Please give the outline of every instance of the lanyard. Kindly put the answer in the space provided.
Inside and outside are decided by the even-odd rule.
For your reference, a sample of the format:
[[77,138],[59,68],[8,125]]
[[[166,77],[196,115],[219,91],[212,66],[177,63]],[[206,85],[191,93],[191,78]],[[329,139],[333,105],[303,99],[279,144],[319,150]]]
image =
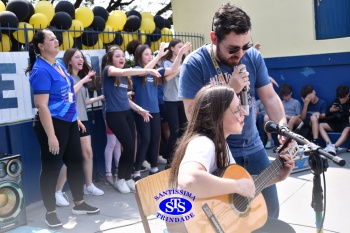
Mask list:
[[70,90],[71,84],[69,79],[66,75],[57,61],[57,59],[55,63],[52,63],[43,57],[41,56],[39,56],[39,58],[46,62],[54,68],[60,75],[64,77],[67,82],[67,83],[69,87],[69,92]]
[[218,84],[224,84],[228,83],[225,79],[221,70],[214,56],[213,50],[212,46],[213,47],[211,43],[210,48],[207,46],[206,46],[211,58],[213,64],[216,70],[218,77],[219,80],[216,80],[220,83]]

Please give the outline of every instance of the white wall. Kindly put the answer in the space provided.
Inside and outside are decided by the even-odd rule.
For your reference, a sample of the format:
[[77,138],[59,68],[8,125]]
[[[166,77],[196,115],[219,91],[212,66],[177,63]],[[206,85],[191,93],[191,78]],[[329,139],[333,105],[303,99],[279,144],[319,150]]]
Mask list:
[[[315,32],[314,11],[314,0],[265,0],[261,1],[253,0],[237,0],[232,2],[244,9],[252,19],[252,35],[253,41],[262,43],[262,47],[261,51],[264,57],[279,57],[329,53],[346,52],[350,52],[350,37],[337,39],[321,40],[316,40]],[[224,1],[207,0],[203,1],[197,0],[172,0],[174,27],[177,32],[194,32],[204,34],[206,43],[209,42],[209,32],[211,29],[211,24],[212,18],[215,12]]]

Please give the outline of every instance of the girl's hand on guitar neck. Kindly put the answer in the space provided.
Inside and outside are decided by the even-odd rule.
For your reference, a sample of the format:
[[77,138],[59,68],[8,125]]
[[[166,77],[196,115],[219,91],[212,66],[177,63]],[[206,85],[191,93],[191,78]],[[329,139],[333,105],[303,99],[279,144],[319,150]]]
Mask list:
[[293,158],[292,155],[286,154],[279,154],[280,157],[285,160],[283,165],[284,165],[282,169],[278,175],[277,177],[277,181],[276,182],[282,181],[286,179],[290,174],[294,168],[294,165],[295,163]]

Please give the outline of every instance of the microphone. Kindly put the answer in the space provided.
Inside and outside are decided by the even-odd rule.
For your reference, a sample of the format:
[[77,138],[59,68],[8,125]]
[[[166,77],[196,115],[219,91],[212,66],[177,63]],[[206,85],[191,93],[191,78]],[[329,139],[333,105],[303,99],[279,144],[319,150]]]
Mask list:
[[264,128],[265,132],[270,133],[276,133],[285,136],[294,140],[299,144],[303,145],[307,144],[313,150],[317,151],[318,153],[323,155],[338,165],[343,167],[346,163],[343,159],[337,156],[334,156],[323,150],[318,146],[313,143],[310,142],[302,136],[293,132],[291,132],[289,128],[285,126],[281,125],[277,125],[275,124],[271,121],[267,121],[264,126]]
[[[249,114],[249,108],[247,92],[247,86],[245,86],[240,93],[240,97],[243,109],[244,109],[246,113],[245,115],[248,116]],[[241,73],[246,72],[246,68],[244,67],[240,69],[239,73]]]

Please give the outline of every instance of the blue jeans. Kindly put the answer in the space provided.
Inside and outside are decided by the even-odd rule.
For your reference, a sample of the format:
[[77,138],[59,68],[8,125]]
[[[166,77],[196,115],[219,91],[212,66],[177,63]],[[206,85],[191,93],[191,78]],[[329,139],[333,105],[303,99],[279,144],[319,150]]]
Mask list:
[[[237,164],[242,166],[243,167],[252,175],[259,175],[264,169],[270,165],[270,161],[269,160],[265,149],[261,149],[263,150],[258,151],[255,153],[245,156],[238,157],[234,157],[235,160]],[[278,198],[276,185],[272,185],[262,190],[262,193],[264,197],[267,206],[268,212],[268,216],[272,218],[278,218],[279,214],[279,202]]]

